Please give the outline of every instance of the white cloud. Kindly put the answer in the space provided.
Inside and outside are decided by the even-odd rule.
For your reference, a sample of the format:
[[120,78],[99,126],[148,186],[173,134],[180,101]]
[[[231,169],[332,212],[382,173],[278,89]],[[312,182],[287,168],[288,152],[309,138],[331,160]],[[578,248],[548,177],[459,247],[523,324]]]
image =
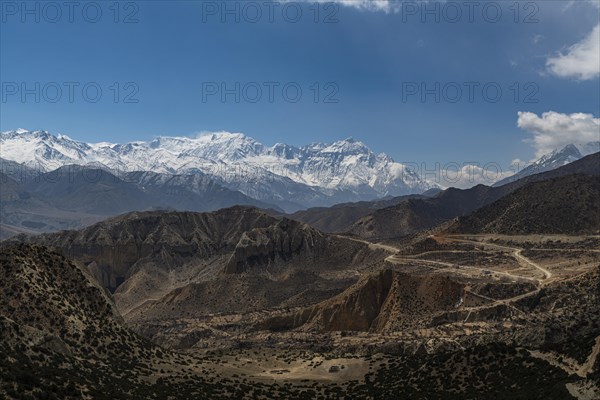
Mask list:
[[[341,5],[355,8],[360,10],[371,11],[398,12],[402,9],[402,3],[420,3],[437,2],[435,0],[302,0],[311,3],[317,2],[322,3],[336,3]],[[563,12],[567,11],[572,6],[579,3],[592,4],[600,8],[600,1],[596,0],[573,0],[566,3],[563,7]],[[450,0],[437,0],[439,2],[443,3]],[[293,0],[282,0],[285,1],[295,1]]]
[[585,5],[590,5],[590,4],[599,8],[600,8],[600,1],[596,0],[570,0],[565,2],[562,8],[564,13],[565,12],[572,8],[573,6],[578,5],[584,4]]
[[522,160],[518,158],[512,160],[510,165],[514,168],[514,167],[518,167],[526,163]]
[[441,182],[436,182],[445,187],[454,187],[462,189],[470,188],[479,184],[490,186],[496,182],[514,174],[514,170],[503,170],[499,164],[491,162],[482,166],[470,164],[464,165],[460,168],[446,166],[446,169],[442,170],[441,177]]
[[600,75],[600,23],[592,31],[592,32],[581,41],[569,47],[566,53],[547,58],[546,66],[549,72],[557,76],[565,78],[574,78],[580,80],[594,79]]
[[541,117],[534,113],[528,112],[519,112],[517,123],[518,127],[532,134],[533,138],[531,140],[536,152],[536,157],[540,157],[556,149],[560,149],[568,144],[576,144],[593,142],[600,140],[600,118],[596,118],[591,114],[580,113],[566,114],[550,111],[542,114]]
[[[341,5],[356,8],[360,10],[371,11],[382,11],[387,13],[391,11],[397,11],[398,7],[399,1],[395,0],[317,0],[315,1],[322,3],[337,3]],[[310,2],[314,2],[314,0],[305,0]]]

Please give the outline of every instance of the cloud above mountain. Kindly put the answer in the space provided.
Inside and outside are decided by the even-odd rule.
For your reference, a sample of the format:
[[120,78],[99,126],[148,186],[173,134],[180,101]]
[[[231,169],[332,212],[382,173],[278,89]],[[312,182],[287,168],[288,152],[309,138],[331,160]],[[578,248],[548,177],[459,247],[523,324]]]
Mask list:
[[441,172],[441,180],[435,182],[444,187],[453,187],[462,189],[466,189],[481,184],[490,186],[499,181],[511,176],[515,173],[514,169],[505,170],[497,163],[490,162],[482,166],[472,164],[464,165],[460,168],[454,168],[448,167]]
[[517,123],[518,127],[532,134],[533,138],[529,140],[535,148],[537,158],[552,151],[573,143],[586,143],[600,141],[600,118],[594,118],[593,114],[579,113],[565,114],[552,111],[543,113],[541,116],[531,112],[519,112]]
[[563,78],[571,78],[579,80],[588,80],[597,78],[600,74],[600,23],[583,40],[571,46],[563,53],[548,58],[546,63],[547,71],[556,76]]
[[[317,2],[324,3],[337,3],[341,5],[355,8],[360,10],[371,11],[382,11],[386,12],[394,11],[398,9],[401,2],[394,0],[317,0]],[[314,2],[314,0],[305,0],[308,2]]]

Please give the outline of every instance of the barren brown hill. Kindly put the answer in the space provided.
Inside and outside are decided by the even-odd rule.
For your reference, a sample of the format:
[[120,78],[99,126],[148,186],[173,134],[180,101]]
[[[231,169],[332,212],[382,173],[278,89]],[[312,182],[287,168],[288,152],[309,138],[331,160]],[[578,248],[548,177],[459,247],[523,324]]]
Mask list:
[[311,208],[307,210],[298,211],[288,217],[308,224],[325,232],[343,232],[348,230],[354,222],[371,213],[373,209],[355,206],[346,206],[342,207],[325,207]]
[[386,269],[371,275],[368,275],[339,295],[315,306],[292,314],[274,318],[263,323],[257,328],[276,330],[300,328],[317,331],[341,331],[390,332],[427,325],[435,315],[454,308],[460,302],[466,285],[446,276],[436,275],[414,275]]
[[376,210],[393,206],[411,199],[415,199],[431,197],[439,192],[436,190],[432,189],[422,195],[409,195],[371,201],[366,201],[350,203],[343,203],[328,207],[317,207],[299,211],[289,215],[288,217],[305,223],[325,232],[345,232],[349,230],[356,221]]
[[595,153],[572,163],[548,172],[529,176],[520,180],[498,187],[491,187],[480,185],[464,190],[452,188],[445,190],[433,198],[409,200],[394,206],[375,211],[357,221],[348,232],[365,238],[374,239],[393,238],[417,232],[421,230],[430,228],[456,217],[464,216],[486,205],[490,204],[528,184],[554,178],[576,174],[595,176],[600,175],[600,153]]
[[337,294],[357,280],[357,271],[381,262],[386,255],[384,251],[370,249],[367,244],[324,233],[297,221],[275,218],[255,209],[240,206],[211,213],[165,212],[133,213],[110,219],[79,231],[70,231],[33,237],[19,237],[18,240],[30,240],[60,249],[66,256],[86,266],[92,275],[106,288],[112,291],[117,305],[128,320],[198,316],[218,312],[245,312],[262,308],[316,303]]
[[209,213],[151,211],[130,213],[109,219],[83,229],[29,237],[21,237],[14,240],[29,240],[61,249],[65,255],[86,265],[103,286],[113,291],[122,283],[143,268],[138,267],[149,264],[158,265],[165,270],[182,266],[195,259],[202,259],[226,255],[232,252],[244,232],[256,228],[269,226],[277,220],[257,210],[243,207],[235,208]]
[[[313,228],[292,220],[282,219],[265,228],[255,228],[242,234],[232,254],[225,267],[224,272],[229,274],[245,272],[255,267],[262,267],[267,268],[277,260],[286,261],[298,256],[310,267],[319,265],[313,261],[321,258],[326,259],[329,245],[329,237]],[[271,275],[279,271],[270,271]]]
[[482,205],[490,203],[503,195],[504,191],[499,188],[493,188],[482,185],[478,185],[473,188],[465,190],[451,188],[444,191],[434,198],[409,200],[394,206],[375,211],[357,221],[348,232],[364,238],[375,239],[393,238],[417,232],[440,224],[459,215],[464,215],[478,208]]
[[600,230],[600,177],[593,177],[582,175],[574,175],[529,184],[459,220],[448,229],[449,232],[460,233],[533,234],[537,233],[556,234],[597,234]]

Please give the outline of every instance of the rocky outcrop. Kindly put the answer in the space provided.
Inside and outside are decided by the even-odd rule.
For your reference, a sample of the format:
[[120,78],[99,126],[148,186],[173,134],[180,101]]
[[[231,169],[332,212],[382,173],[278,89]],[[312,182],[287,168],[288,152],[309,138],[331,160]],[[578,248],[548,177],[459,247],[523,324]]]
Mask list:
[[386,332],[426,324],[435,317],[455,308],[464,292],[464,284],[441,275],[411,275],[388,269],[366,277],[337,296],[314,306],[297,312],[272,318],[263,322],[256,327],[259,330],[286,330],[295,329],[325,331],[353,331]]
[[211,213],[175,212],[135,212],[110,219],[78,231],[70,231],[16,239],[31,241],[58,248],[69,258],[84,264],[101,284],[112,291],[146,264],[160,265],[163,270],[175,269],[192,260],[227,254],[232,251],[244,232],[256,228],[267,227],[279,221],[256,209],[244,207],[236,207]]
[[264,228],[259,228],[243,233],[224,270],[225,273],[240,273],[259,265],[266,267],[279,261],[286,261],[298,255],[309,261],[325,251],[327,244],[327,239],[324,234],[304,224],[294,221],[283,219],[274,225]]
[[198,316],[218,311],[243,312],[263,307],[290,306],[315,304],[341,292],[356,281],[356,274],[348,271],[382,262],[386,255],[383,250],[371,250],[367,244],[323,233],[300,222],[272,217],[256,209],[244,207],[235,207],[210,213],[174,212],[136,212],[110,219],[79,231],[71,231],[17,239],[33,241],[60,249],[62,253],[82,266],[104,287],[114,293],[114,298],[120,312],[128,319],[168,318],[175,313],[182,316]]
[[375,275],[371,276],[354,290],[352,290],[347,295],[343,295],[317,312],[315,321],[317,326],[321,324],[322,329],[328,331],[339,331],[343,330],[362,331],[369,331],[382,310],[383,305],[387,302],[388,297],[394,281],[395,274],[390,270],[385,270]]

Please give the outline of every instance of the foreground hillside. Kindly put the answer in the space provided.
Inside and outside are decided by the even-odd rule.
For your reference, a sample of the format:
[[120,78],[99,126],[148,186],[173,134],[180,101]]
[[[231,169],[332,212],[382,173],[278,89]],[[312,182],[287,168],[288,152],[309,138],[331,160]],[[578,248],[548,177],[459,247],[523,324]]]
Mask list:
[[[169,391],[167,381],[162,384],[156,381],[160,367],[172,371],[171,364],[181,371],[173,372],[173,378],[184,380],[184,365],[190,363],[189,359],[166,352],[125,328],[108,295],[79,268],[59,254],[39,246],[20,245],[0,250],[0,289],[3,293],[0,304],[0,398],[74,399],[85,398],[105,399],[128,398],[161,398]],[[198,387],[202,387],[203,377],[198,375]]]
[[[260,346],[205,353],[181,354],[157,347],[124,327],[107,294],[78,267],[54,251],[35,245],[18,245],[1,248],[0,253],[2,298],[0,302],[0,397],[5,398],[75,399],[80,398],[108,399],[191,398],[221,399],[388,398],[403,396],[413,399],[456,399],[490,397],[497,399],[567,399],[580,392],[593,393],[600,365],[597,358],[588,355],[598,334],[598,292],[600,282],[598,269],[562,286],[551,286],[541,300],[520,302],[519,309],[532,311],[534,322],[547,310],[561,308],[555,318],[547,322],[552,341],[523,348],[509,344],[499,335],[496,340],[485,340],[468,344],[469,337],[454,336],[466,348],[459,352],[450,347],[427,348],[424,344],[431,341],[425,337],[380,337],[387,342],[394,341],[399,349],[390,352],[354,350],[352,355],[344,356],[335,351],[337,340],[346,352],[356,334],[323,336],[319,339],[325,346],[318,352],[306,349],[297,351],[281,343],[274,347],[265,342]],[[561,365],[557,353],[583,366],[575,373]],[[565,299],[579,299],[570,306]],[[377,337],[373,336],[366,342],[377,343]],[[558,318],[561,313],[570,320]],[[286,340],[282,332],[278,340]]]

